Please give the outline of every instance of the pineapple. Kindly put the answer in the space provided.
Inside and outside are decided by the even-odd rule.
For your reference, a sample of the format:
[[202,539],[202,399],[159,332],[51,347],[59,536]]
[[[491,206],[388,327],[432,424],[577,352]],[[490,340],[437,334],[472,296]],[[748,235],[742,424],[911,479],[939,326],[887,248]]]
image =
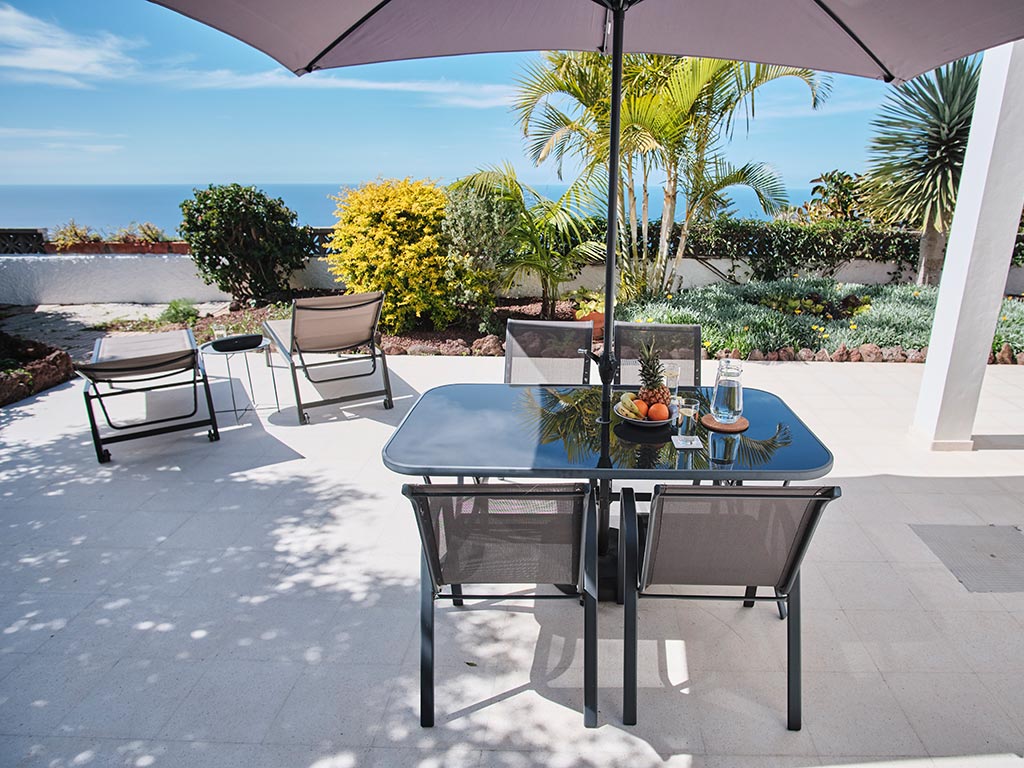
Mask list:
[[640,368],[639,374],[642,386],[636,398],[642,400],[649,406],[659,402],[669,407],[671,399],[671,392],[665,384],[664,375],[664,367],[656,350],[653,339],[648,345],[641,342],[639,358]]

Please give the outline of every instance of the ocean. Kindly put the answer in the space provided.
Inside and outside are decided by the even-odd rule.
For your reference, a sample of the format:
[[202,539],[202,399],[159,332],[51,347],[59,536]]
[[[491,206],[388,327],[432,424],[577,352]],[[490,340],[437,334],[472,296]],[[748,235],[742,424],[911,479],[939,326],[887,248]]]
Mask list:
[[[0,185],[0,228],[46,228],[51,230],[73,218],[79,224],[109,234],[132,223],[152,222],[172,236],[181,222],[179,203],[192,195],[193,187],[206,185],[155,185]],[[282,198],[287,206],[297,213],[300,223],[316,226],[331,226],[334,222],[335,202],[328,197],[338,193],[346,184],[255,184],[269,195]],[[739,217],[765,218],[752,192],[741,188],[733,190],[734,212]],[[804,202],[810,194],[808,189],[790,189],[790,201],[796,204]],[[557,185],[537,185],[536,189],[543,194],[554,197],[567,187]],[[660,218],[662,205],[659,194],[652,194],[650,218]]]

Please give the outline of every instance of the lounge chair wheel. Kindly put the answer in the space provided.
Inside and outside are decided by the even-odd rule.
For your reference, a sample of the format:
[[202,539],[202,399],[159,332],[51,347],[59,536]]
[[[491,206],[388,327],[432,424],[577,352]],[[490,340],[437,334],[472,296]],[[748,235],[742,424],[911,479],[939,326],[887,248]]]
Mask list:
[[388,410],[393,408],[394,406],[393,402],[391,398],[386,398],[383,402],[384,409]]
[[304,411],[300,416],[300,423],[305,425],[310,423],[310,415]]
[[99,463],[107,463],[111,461],[111,455],[109,450],[104,449],[101,454],[99,458]]
[[212,430],[208,431],[208,441],[213,442],[220,440],[219,435]]

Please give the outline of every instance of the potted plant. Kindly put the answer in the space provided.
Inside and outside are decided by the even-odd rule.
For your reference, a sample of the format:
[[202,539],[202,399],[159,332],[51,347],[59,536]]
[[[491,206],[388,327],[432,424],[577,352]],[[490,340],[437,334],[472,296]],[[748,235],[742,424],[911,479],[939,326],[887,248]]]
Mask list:
[[580,321],[592,321],[594,325],[593,337],[595,341],[603,340],[605,319],[604,310],[604,297],[602,293],[594,290],[580,288],[570,294],[577,306],[575,313],[576,319]]

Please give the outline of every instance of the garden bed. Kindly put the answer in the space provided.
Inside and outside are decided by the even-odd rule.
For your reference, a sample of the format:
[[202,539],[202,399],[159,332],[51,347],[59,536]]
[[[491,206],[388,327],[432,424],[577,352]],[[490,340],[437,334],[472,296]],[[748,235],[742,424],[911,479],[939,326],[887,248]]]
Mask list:
[[23,339],[0,332],[0,406],[8,405],[69,380],[74,374],[71,359],[66,352],[40,342]]

